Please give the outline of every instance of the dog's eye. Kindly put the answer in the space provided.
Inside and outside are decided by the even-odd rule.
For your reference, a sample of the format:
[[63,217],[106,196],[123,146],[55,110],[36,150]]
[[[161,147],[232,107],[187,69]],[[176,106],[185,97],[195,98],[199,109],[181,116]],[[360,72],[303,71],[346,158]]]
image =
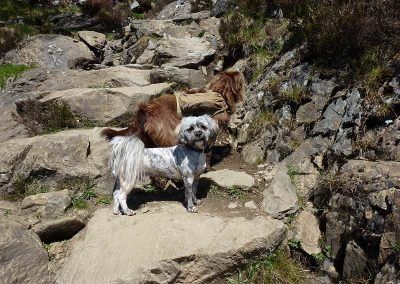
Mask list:
[[187,129],[189,132],[190,132],[194,130],[194,127],[192,126]]
[[204,130],[207,130],[209,128],[207,126],[203,125],[199,126]]

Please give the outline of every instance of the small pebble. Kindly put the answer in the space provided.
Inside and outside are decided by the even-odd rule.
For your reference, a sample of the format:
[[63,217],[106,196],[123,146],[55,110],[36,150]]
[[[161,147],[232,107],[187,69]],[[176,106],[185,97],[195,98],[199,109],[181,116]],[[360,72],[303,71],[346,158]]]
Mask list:
[[236,203],[230,202],[228,206],[229,209],[234,209],[238,207],[238,204]]
[[257,209],[257,207],[254,201],[249,201],[245,203],[244,206],[245,207],[251,209]]

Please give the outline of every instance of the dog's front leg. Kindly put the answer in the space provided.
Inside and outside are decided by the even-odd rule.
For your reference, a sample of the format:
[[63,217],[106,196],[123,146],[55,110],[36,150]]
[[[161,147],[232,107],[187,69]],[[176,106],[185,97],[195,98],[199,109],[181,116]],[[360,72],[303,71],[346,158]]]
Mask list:
[[193,199],[192,197],[194,205],[199,205],[201,204],[200,200],[197,199],[197,193],[199,181],[198,177],[193,183]]
[[188,212],[195,213],[197,213],[197,209],[194,205],[193,199],[194,197],[193,192],[194,178],[190,176],[191,177],[185,177],[183,178],[185,189],[185,201],[187,205],[187,208]]

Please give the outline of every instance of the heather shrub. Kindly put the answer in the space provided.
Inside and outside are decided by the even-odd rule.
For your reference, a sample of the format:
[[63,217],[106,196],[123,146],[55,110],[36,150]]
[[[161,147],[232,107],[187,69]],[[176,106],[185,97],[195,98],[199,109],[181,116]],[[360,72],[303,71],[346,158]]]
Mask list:
[[113,0],[88,0],[83,7],[83,11],[91,15],[97,16],[100,22],[111,28],[117,27],[121,27],[126,19],[130,16],[129,1],[119,1],[115,4]]

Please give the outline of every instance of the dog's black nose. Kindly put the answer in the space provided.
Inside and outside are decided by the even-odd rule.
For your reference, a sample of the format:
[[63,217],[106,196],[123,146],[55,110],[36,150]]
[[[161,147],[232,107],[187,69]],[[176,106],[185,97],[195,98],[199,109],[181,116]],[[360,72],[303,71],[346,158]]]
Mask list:
[[196,131],[195,134],[196,137],[201,137],[202,135],[202,131]]

